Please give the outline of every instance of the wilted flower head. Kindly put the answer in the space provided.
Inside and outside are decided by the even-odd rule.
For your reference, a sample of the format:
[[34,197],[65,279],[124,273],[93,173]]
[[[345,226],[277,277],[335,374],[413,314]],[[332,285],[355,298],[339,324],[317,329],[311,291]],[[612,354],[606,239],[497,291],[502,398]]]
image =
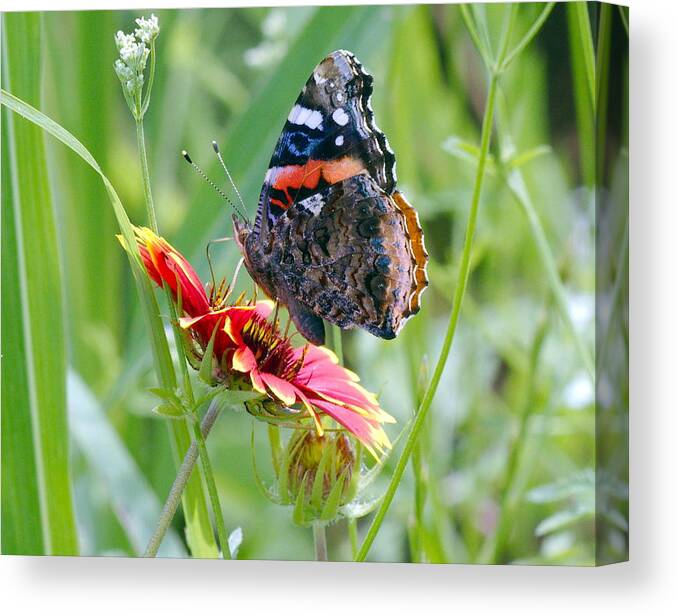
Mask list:
[[382,424],[396,421],[382,409],[375,396],[360,386],[358,376],[339,365],[337,357],[327,349],[309,344],[294,349],[289,338],[280,333],[278,320],[268,320],[274,307],[271,301],[247,302],[242,295],[232,304],[227,304],[230,288],[223,283],[208,293],[190,263],[165,240],[147,228],[135,228],[138,249],[149,277],[159,286],[167,285],[180,312],[179,324],[190,336],[194,346],[188,351],[200,362],[211,348],[214,381],[233,388],[254,390],[264,395],[267,403],[248,405],[248,410],[262,419],[274,421],[281,418],[305,428],[311,420],[318,435],[324,436],[326,419],[333,420],[361,441],[375,457],[391,446]]

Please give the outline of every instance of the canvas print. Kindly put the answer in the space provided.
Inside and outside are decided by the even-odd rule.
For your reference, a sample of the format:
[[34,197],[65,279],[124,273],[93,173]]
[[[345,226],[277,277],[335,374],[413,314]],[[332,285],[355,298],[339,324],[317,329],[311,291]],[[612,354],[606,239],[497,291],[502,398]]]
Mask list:
[[1,554],[482,564],[599,565],[628,559],[628,57],[629,9],[601,2],[531,3],[91,11],[7,12],[2,15],[2,523]]

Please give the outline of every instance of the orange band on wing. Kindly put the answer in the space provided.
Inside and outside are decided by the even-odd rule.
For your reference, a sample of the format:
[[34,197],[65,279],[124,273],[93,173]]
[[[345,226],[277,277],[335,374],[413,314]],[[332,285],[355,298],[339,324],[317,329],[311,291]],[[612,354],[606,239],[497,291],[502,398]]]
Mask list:
[[[312,189],[317,187],[321,178],[330,185],[354,176],[366,170],[363,164],[358,158],[344,157],[333,161],[310,160],[304,165],[289,165],[278,169],[272,179],[272,187],[284,193],[288,202],[286,206],[280,206],[284,209],[292,205],[293,199],[290,193],[290,189],[298,190],[303,187]],[[275,205],[280,205],[280,201],[275,200]]]
[[413,263],[413,289],[408,301],[408,316],[418,312],[421,304],[420,299],[422,294],[428,286],[428,276],[426,270],[428,262],[428,253],[425,247],[423,233],[416,210],[399,191],[395,191],[392,196],[395,204],[404,217],[406,229],[409,240],[409,247]]

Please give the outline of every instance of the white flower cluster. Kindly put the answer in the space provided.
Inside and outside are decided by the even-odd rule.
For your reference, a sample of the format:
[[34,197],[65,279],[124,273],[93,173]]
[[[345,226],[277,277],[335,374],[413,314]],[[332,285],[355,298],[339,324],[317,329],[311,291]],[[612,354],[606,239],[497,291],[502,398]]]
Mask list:
[[159,34],[158,19],[154,14],[148,19],[142,17],[135,20],[138,26],[133,35],[118,31],[115,36],[115,43],[119,53],[119,57],[114,64],[115,71],[120,80],[126,95],[133,100],[143,87],[144,79],[143,75],[150,52],[149,46]]
[[135,20],[139,27],[135,31],[135,36],[144,44],[148,45],[159,35],[159,29],[158,18],[154,15],[152,13],[149,19],[142,17]]

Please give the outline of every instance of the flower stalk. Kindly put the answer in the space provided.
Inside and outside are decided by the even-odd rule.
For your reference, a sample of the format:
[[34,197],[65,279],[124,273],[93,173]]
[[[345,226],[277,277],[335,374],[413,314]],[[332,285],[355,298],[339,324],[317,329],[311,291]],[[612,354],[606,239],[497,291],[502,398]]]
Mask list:
[[418,409],[409,435],[381,504],[372,522],[355,560],[360,562],[365,560],[390,506],[424,425],[448,358],[455,335],[469,276],[472,249],[475,232],[493,125],[498,84],[515,16],[515,5],[509,7],[496,62],[489,61],[489,52],[485,50],[465,7],[462,7],[462,13],[472,37],[478,46],[487,66],[489,77],[487,99],[482,122],[480,151],[467,223],[463,248],[458,273],[452,308],[441,350],[431,379]]
[[314,522],[313,527],[313,531],[315,554],[315,561],[327,561],[328,557],[326,533],[326,526],[320,522]]
[[[199,455],[199,445],[197,440],[193,440],[178,471],[163,508],[157,525],[144,553],[144,557],[155,557],[171,523],[182,497],[183,492],[190,477]],[[203,443],[217,419],[220,409],[219,404],[214,400],[210,405],[201,423],[199,428]],[[228,540],[221,547],[223,553],[228,551]]]
[[[152,15],[148,19],[141,17],[136,20],[138,27],[133,34],[116,33],[115,39],[120,55],[114,66],[121,83],[124,95],[135,121],[138,153],[144,191],[144,197],[149,226],[155,233],[159,232],[151,186],[143,123],[145,114],[149,106],[155,71],[155,41],[160,32],[157,17]],[[165,281],[163,286],[171,313],[176,345],[179,355],[179,362],[183,378],[183,390],[188,403],[187,407],[184,411],[193,434],[193,441],[200,456],[202,469],[215,522],[218,537],[223,557],[228,557],[228,535],[226,531],[219,499],[206,446],[194,405],[194,396],[190,378],[188,373],[181,332],[178,328],[176,311],[171,292]],[[193,466],[186,470],[181,466],[179,473],[183,470],[187,473],[181,489],[176,496],[180,498]],[[144,73],[150,57],[149,78],[144,92]]]

